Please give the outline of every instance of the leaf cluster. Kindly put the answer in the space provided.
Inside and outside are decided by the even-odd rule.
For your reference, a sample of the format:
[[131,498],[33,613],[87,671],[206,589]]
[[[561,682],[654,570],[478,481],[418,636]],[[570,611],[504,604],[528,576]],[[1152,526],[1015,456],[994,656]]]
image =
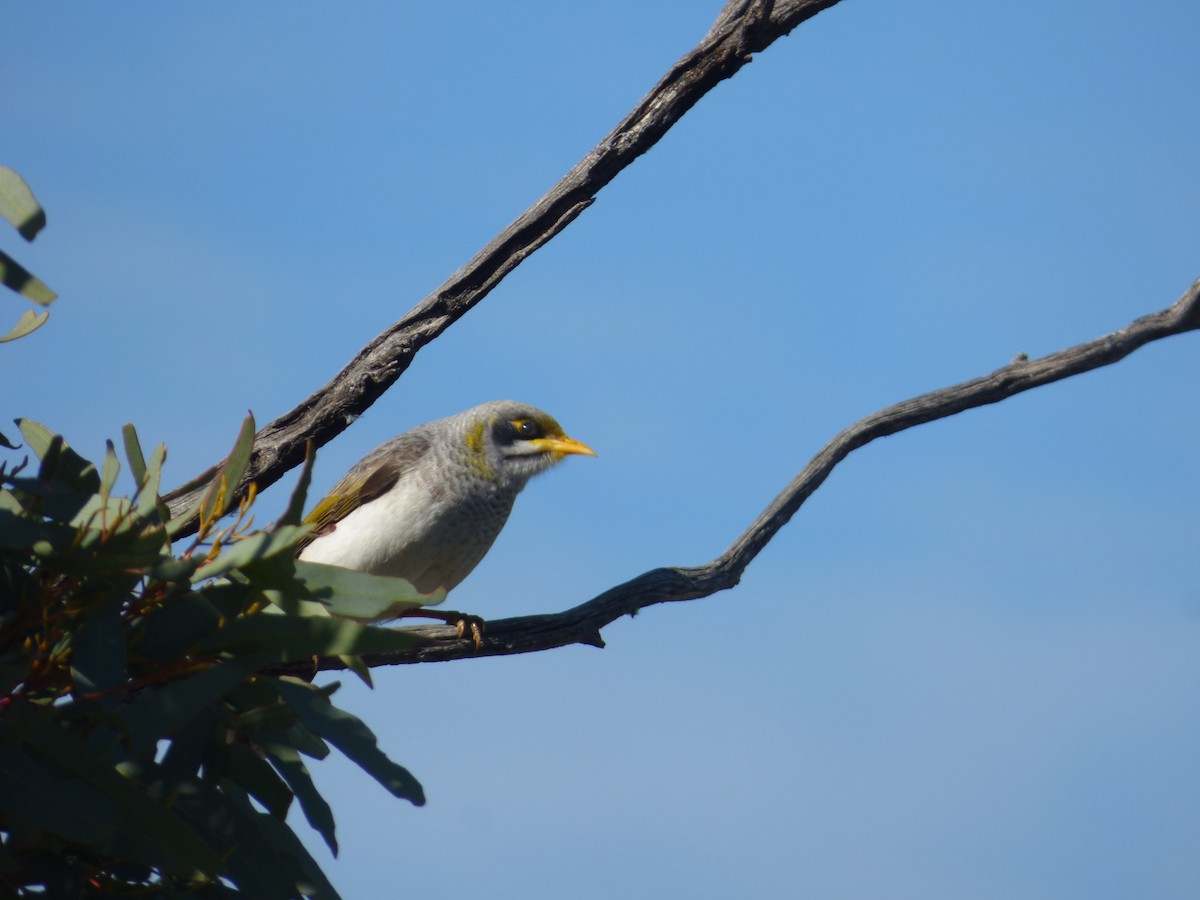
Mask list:
[[[0,166],[0,215],[9,221],[26,241],[32,241],[46,224],[46,214],[21,176],[10,168]],[[43,307],[48,306],[58,295],[4,251],[0,250],[0,283]],[[43,325],[50,315],[46,310],[27,309],[8,332],[0,336],[0,343],[15,340],[31,333]]]
[[[339,749],[396,796],[422,805],[423,789],[408,771],[385,756],[367,726],[329,701],[337,685],[319,687],[297,678],[269,674],[270,665],[339,654],[365,676],[359,655],[411,646],[409,635],[361,623],[385,605],[427,603],[405,581],[359,576],[294,560],[296,545],[308,531],[301,518],[312,453],[284,515],[268,529],[254,529],[249,513],[254,491],[234,510],[230,500],[250,458],[255,423],[248,417],[233,450],[196,506],[202,528],[186,547],[174,546],[175,524],[157,493],[166,451],[160,444],[146,459],[133,427],[125,426],[124,451],[136,489],[131,497],[115,496],[120,464],[111,441],[99,467],[81,457],[59,436],[27,419],[17,424],[37,464],[0,462],[0,883],[20,896],[336,897],[336,892],[286,821],[294,802],[335,854],[337,847],[331,804],[318,792],[306,763]],[[233,524],[219,524],[232,511]]]

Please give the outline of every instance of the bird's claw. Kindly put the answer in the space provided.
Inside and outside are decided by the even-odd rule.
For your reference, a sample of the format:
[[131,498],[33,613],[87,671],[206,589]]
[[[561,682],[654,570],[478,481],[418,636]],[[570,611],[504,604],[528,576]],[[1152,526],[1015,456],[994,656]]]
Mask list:
[[475,650],[479,650],[482,645],[482,640],[485,627],[485,622],[481,617],[456,611],[442,610],[419,609],[407,612],[405,616],[432,619],[454,626],[459,640],[467,639],[468,633]]
[[462,614],[456,614],[459,616],[454,622],[459,640],[464,639],[469,632],[475,650],[479,650],[482,645],[482,638],[485,624],[483,619],[477,616]]

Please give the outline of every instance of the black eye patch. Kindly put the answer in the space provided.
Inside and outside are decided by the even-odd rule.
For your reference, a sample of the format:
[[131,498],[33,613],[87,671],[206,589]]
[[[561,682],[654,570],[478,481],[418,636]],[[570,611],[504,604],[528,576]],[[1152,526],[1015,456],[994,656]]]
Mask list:
[[542,436],[542,430],[536,421],[529,419],[518,419],[511,422],[516,435],[520,439],[526,440],[535,439]]
[[540,425],[533,419],[515,419],[514,420],[502,421],[496,423],[492,429],[497,443],[503,446],[510,445],[518,440],[532,440],[543,436],[544,432]]

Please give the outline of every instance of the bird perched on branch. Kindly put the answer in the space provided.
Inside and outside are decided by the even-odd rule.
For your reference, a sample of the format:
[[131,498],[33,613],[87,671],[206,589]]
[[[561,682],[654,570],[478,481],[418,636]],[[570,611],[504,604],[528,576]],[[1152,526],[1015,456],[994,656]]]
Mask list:
[[[573,454],[596,456],[592,448],[567,436],[554,418],[538,409],[512,401],[489,402],[453,416],[421,425],[379,446],[351,468],[304,520],[315,529],[300,548],[299,559],[409,580],[422,594],[456,587],[486,555],[508,518],[516,497],[530,479]],[[434,618],[458,617],[461,634],[461,614],[448,613]]]

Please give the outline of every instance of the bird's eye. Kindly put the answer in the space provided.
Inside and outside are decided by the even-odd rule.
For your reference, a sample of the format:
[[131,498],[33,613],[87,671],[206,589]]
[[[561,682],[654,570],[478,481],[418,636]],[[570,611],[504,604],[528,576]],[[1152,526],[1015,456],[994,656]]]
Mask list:
[[517,419],[511,423],[518,438],[527,440],[536,438],[541,435],[541,430],[535,421],[527,419]]

